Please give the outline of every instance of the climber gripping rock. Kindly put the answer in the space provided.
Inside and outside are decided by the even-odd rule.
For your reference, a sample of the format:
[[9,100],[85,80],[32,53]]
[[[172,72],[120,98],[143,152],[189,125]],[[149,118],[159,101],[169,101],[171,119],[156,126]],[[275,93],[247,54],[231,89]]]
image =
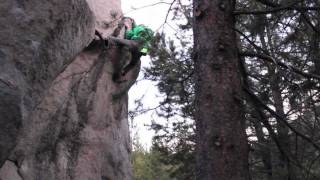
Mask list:
[[126,39],[132,40],[137,42],[137,47],[133,53],[132,51],[132,57],[130,62],[123,70],[122,75],[124,75],[137,64],[138,61],[140,61],[141,56],[146,56],[149,51],[151,44],[150,45],[152,38],[153,40],[153,31],[149,28],[143,25],[137,25],[137,26],[134,24],[132,29],[131,30],[127,30],[125,36]]
[[[123,82],[119,80],[121,76],[124,76],[140,62],[140,58],[148,53],[151,46],[151,42],[154,36],[153,30],[144,25],[136,25],[135,21],[131,18],[125,17],[120,21],[117,28],[114,31],[111,36],[110,36],[105,40],[100,33],[96,30],[95,34],[100,40],[103,49],[106,49],[110,45],[115,45],[122,49],[127,49],[128,54],[124,52],[118,60],[118,62],[113,62],[114,68],[113,76],[112,78],[114,82]],[[126,28],[125,29],[124,39],[119,37],[122,28]],[[129,56],[129,63],[127,60]]]
[[[125,27],[125,39],[122,39],[114,36],[110,36],[107,40],[119,46],[121,46],[125,47],[129,49],[131,59],[130,60],[128,64],[123,67],[122,66],[120,72],[115,72],[114,77],[113,75],[113,80],[116,81],[119,79],[120,75],[123,76],[127,74],[131,69],[135,67],[140,60],[141,56],[146,56],[149,51],[154,34],[152,30],[149,28],[143,25],[136,25],[133,19],[129,18],[127,22],[125,19],[122,23]],[[127,23],[130,22],[130,24]]]

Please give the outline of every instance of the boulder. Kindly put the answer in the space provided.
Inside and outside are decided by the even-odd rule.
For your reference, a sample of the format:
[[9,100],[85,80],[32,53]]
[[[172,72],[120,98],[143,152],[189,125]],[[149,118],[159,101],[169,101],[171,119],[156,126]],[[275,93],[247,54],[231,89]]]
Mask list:
[[[73,0],[65,1],[59,0],[39,2],[35,0],[3,0],[0,5],[0,36],[2,40],[0,44],[0,97],[0,179],[33,180],[37,179],[52,180],[98,180],[102,179],[119,180],[131,179],[131,167],[129,156],[131,149],[128,124],[127,93],[115,99],[111,96],[123,86],[112,81],[112,75],[114,71],[113,63],[121,58],[119,47],[113,46],[104,51],[99,44],[92,45],[95,38],[94,33],[96,29],[106,38],[111,35],[117,27],[122,16],[120,0]],[[133,75],[129,74],[125,78],[129,78]]]

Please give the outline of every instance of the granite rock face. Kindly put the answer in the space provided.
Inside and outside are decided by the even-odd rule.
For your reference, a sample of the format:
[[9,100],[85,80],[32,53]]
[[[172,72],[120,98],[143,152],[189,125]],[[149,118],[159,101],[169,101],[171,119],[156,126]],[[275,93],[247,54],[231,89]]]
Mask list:
[[112,99],[112,94],[118,91],[121,85],[112,81],[113,64],[119,57],[117,46],[112,46],[104,51],[99,44],[91,45],[94,38],[94,31],[98,30],[106,38],[113,32],[122,16],[121,11],[120,0],[71,0],[67,1],[57,0],[52,1],[20,0],[2,0],[0,7],[0,106],[0,180],[98,180],[102,179],[119,180],[131,179],[131,167],[129,158],[130,150],[130,142],[127,115],[127,93],[117,99]]

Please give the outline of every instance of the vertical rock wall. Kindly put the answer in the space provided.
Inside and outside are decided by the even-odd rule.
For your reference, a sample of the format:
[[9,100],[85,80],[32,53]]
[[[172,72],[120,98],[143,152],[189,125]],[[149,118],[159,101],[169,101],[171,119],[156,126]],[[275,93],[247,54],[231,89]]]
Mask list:
[[120,1],[116,0],[57,0],[50,2],[45,2],[33,0],[2,0],[0,7],[0,36],[2,40],[0,44],[0,61],[2,65],[0,71],[0,180],[125,180],[131,178],[129,130],[127,118],[127,94],[117,99],[112,99],[112,94],[118,91],[122,86],[112,81],[113,66],[111,62],[119,59],[119,47],[111,46],[104,52],[99,44],[88,46],[94,38],[94,29],[102,33],[105,38],[109,36],[117,26],[121,15]]

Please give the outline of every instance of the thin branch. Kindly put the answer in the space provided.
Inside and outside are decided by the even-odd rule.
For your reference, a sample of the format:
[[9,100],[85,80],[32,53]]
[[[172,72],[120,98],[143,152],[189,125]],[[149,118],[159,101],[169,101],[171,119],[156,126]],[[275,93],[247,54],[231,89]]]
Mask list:
[[241,31],[235,28],[233,28],[236,32],[240,34],[244,39],[248,41],[251,46],[252,46],[257,50],[262,52],[267,55],[269,55],[269,52],[261,47],[257,45],[252,41],[251,42],[250,38]]
[[278,4],[268,0],[256,0],[256,1],[261,3],[267,6],[274,7],[276,7],[280,5]]
[[238,53],[242,56],[253,57],[257,57],[257,58],[271,62],[273,62],[282,67],[286,69],[292,70],[294,72],[307,78],[313,78],[319,80],[320,80],[320,76],[315,74],[309,73],[307,73],[297,68],[280,61],[277,61],[273,58],[267,55],[254,53],[255,52],[240,52],[242,53]]
[[[320,30],[315,27],[312,23],[309,18],[304,12],[307,11],[312,10],[319,11],[319,9],[320,7],[316,6],[317,7],[294,7],[294,5],[300,3],[300,1],[293,2],[293,3],[287,6],[281,7],[283,5],[278,4],[268,0],[255,0],[261,3],[270,7],[276,8],[274,10],[278,11],[285,10],[296,10],[300,12],[303,18],[306,22],[315,32],[320,33]],[[243,14],[247,14],[244,12],[239,12],[236,14],[240,15],[241,13]],[[265,13],[261,12],[260,12],[260,14],[270,14],[266,12]],[[259,14],[259,12],[255,12],[258,14]],[[246,13],[249,14],[251,13]],[[271,11],[270,13],[272,13]],[[285,8],[286,7],[288,8]],[[284,8],[286,9],[283,9]]]
[[297,160],[292,158],[290,152],[285,152],[282,146],[282,145],[278,139],[278,137],[275,133],[272,127],[266,118],[264,113],[259,107],[260,103],[256,101],[254,97],[252,97],[249,93],[249,98],[254,102],[252,102],[255,108],[261,117],[262,118],[258,120],[261,122],[262,122],[265,127],[268,131],[271,137],[274,141],[280,152],[287,160],[295,165],[308,173],[310,177],[311,176],[317,178],[318,178],[315,174],[310,171],[310,169],[306,168]]
[[132,12],[146,8],[147,8],[158,5],[163,4],[169,5],[172,3],[170,2],[158,2],[156,3],[151,4],[147,5],[146,5],[139,7],[136,8],[134,7],[131,8],[133,9],[127,12],[125,12],[120,16],[119,17],[108,22],[105,23],[107,24],[111,24],[123,18],[127,15]]
[[267,10],[251,11],[240,10],[234,11],[233,15],[253,15],[270,14],[275,13],[280,11],[289,10],[307,11],[319,11],[320,9],[320,7],[295,7],[289,6],[285,6],[283,7],[278,7],[271,9]]
[[133,10],[126,13],[129,13],[136,10],[140,10],[141,9],[150,7],[155,6],[161,4],[165,4],[169,5],[172,3],[170,2],[159,2],[151,4],[150,4],[139,7],[132,7]]
[[124,46],[128,47],[130,51],[139,51],[139,47],[140,47],[142,42],[141,42],[137,40],[129,40],[115,37],[111,36],[110,35],[106,41],[108,41],[108,46],[111,43],[115,44],[119,46]]
[[308,142],[318,151],[320,151],[320,146],[313,141],[308,137],[302,133],[298,131],[293,127],[292,127],[290,123],[287,122],[286,117],[284,117],[280,115],[273,110],[268,106],[254,94],[251,90],[246,87],[243,87],[244,91],[250,96],[252,100],[256,102],[258,105],[262,107],[266,110],[272,115],[275,117],[278,122],[282,122],[283,123],[293,132],[300,137]]
[[157,29],[157,32],[160,28],[164,27],[164,26],[167,22],[169,15],[172,9],[172,7],[176,1],[177,0],[173,0],[170,4],[168,11],[167,11],[164,23]]
[[316,32],[316,33],[320,33],[320,30],[315,27],[315,26],[311,21],[309,18],[309,16],[307,16],[304,12],[299,10],[299,12],[300,12],[302,17],[305,21],[307,24],[308,25],[312,28],[312,30]]
[[[315,163],[319,161],[320,157],[320,155],[319,155],[313,160],[312,160],[308,168],[308,169],[312,169],[312,165],[313,167]],[[310,170],[307,175],[307,176],[306,180],[308,180],[312,177],[309,177],[312,175]]]

